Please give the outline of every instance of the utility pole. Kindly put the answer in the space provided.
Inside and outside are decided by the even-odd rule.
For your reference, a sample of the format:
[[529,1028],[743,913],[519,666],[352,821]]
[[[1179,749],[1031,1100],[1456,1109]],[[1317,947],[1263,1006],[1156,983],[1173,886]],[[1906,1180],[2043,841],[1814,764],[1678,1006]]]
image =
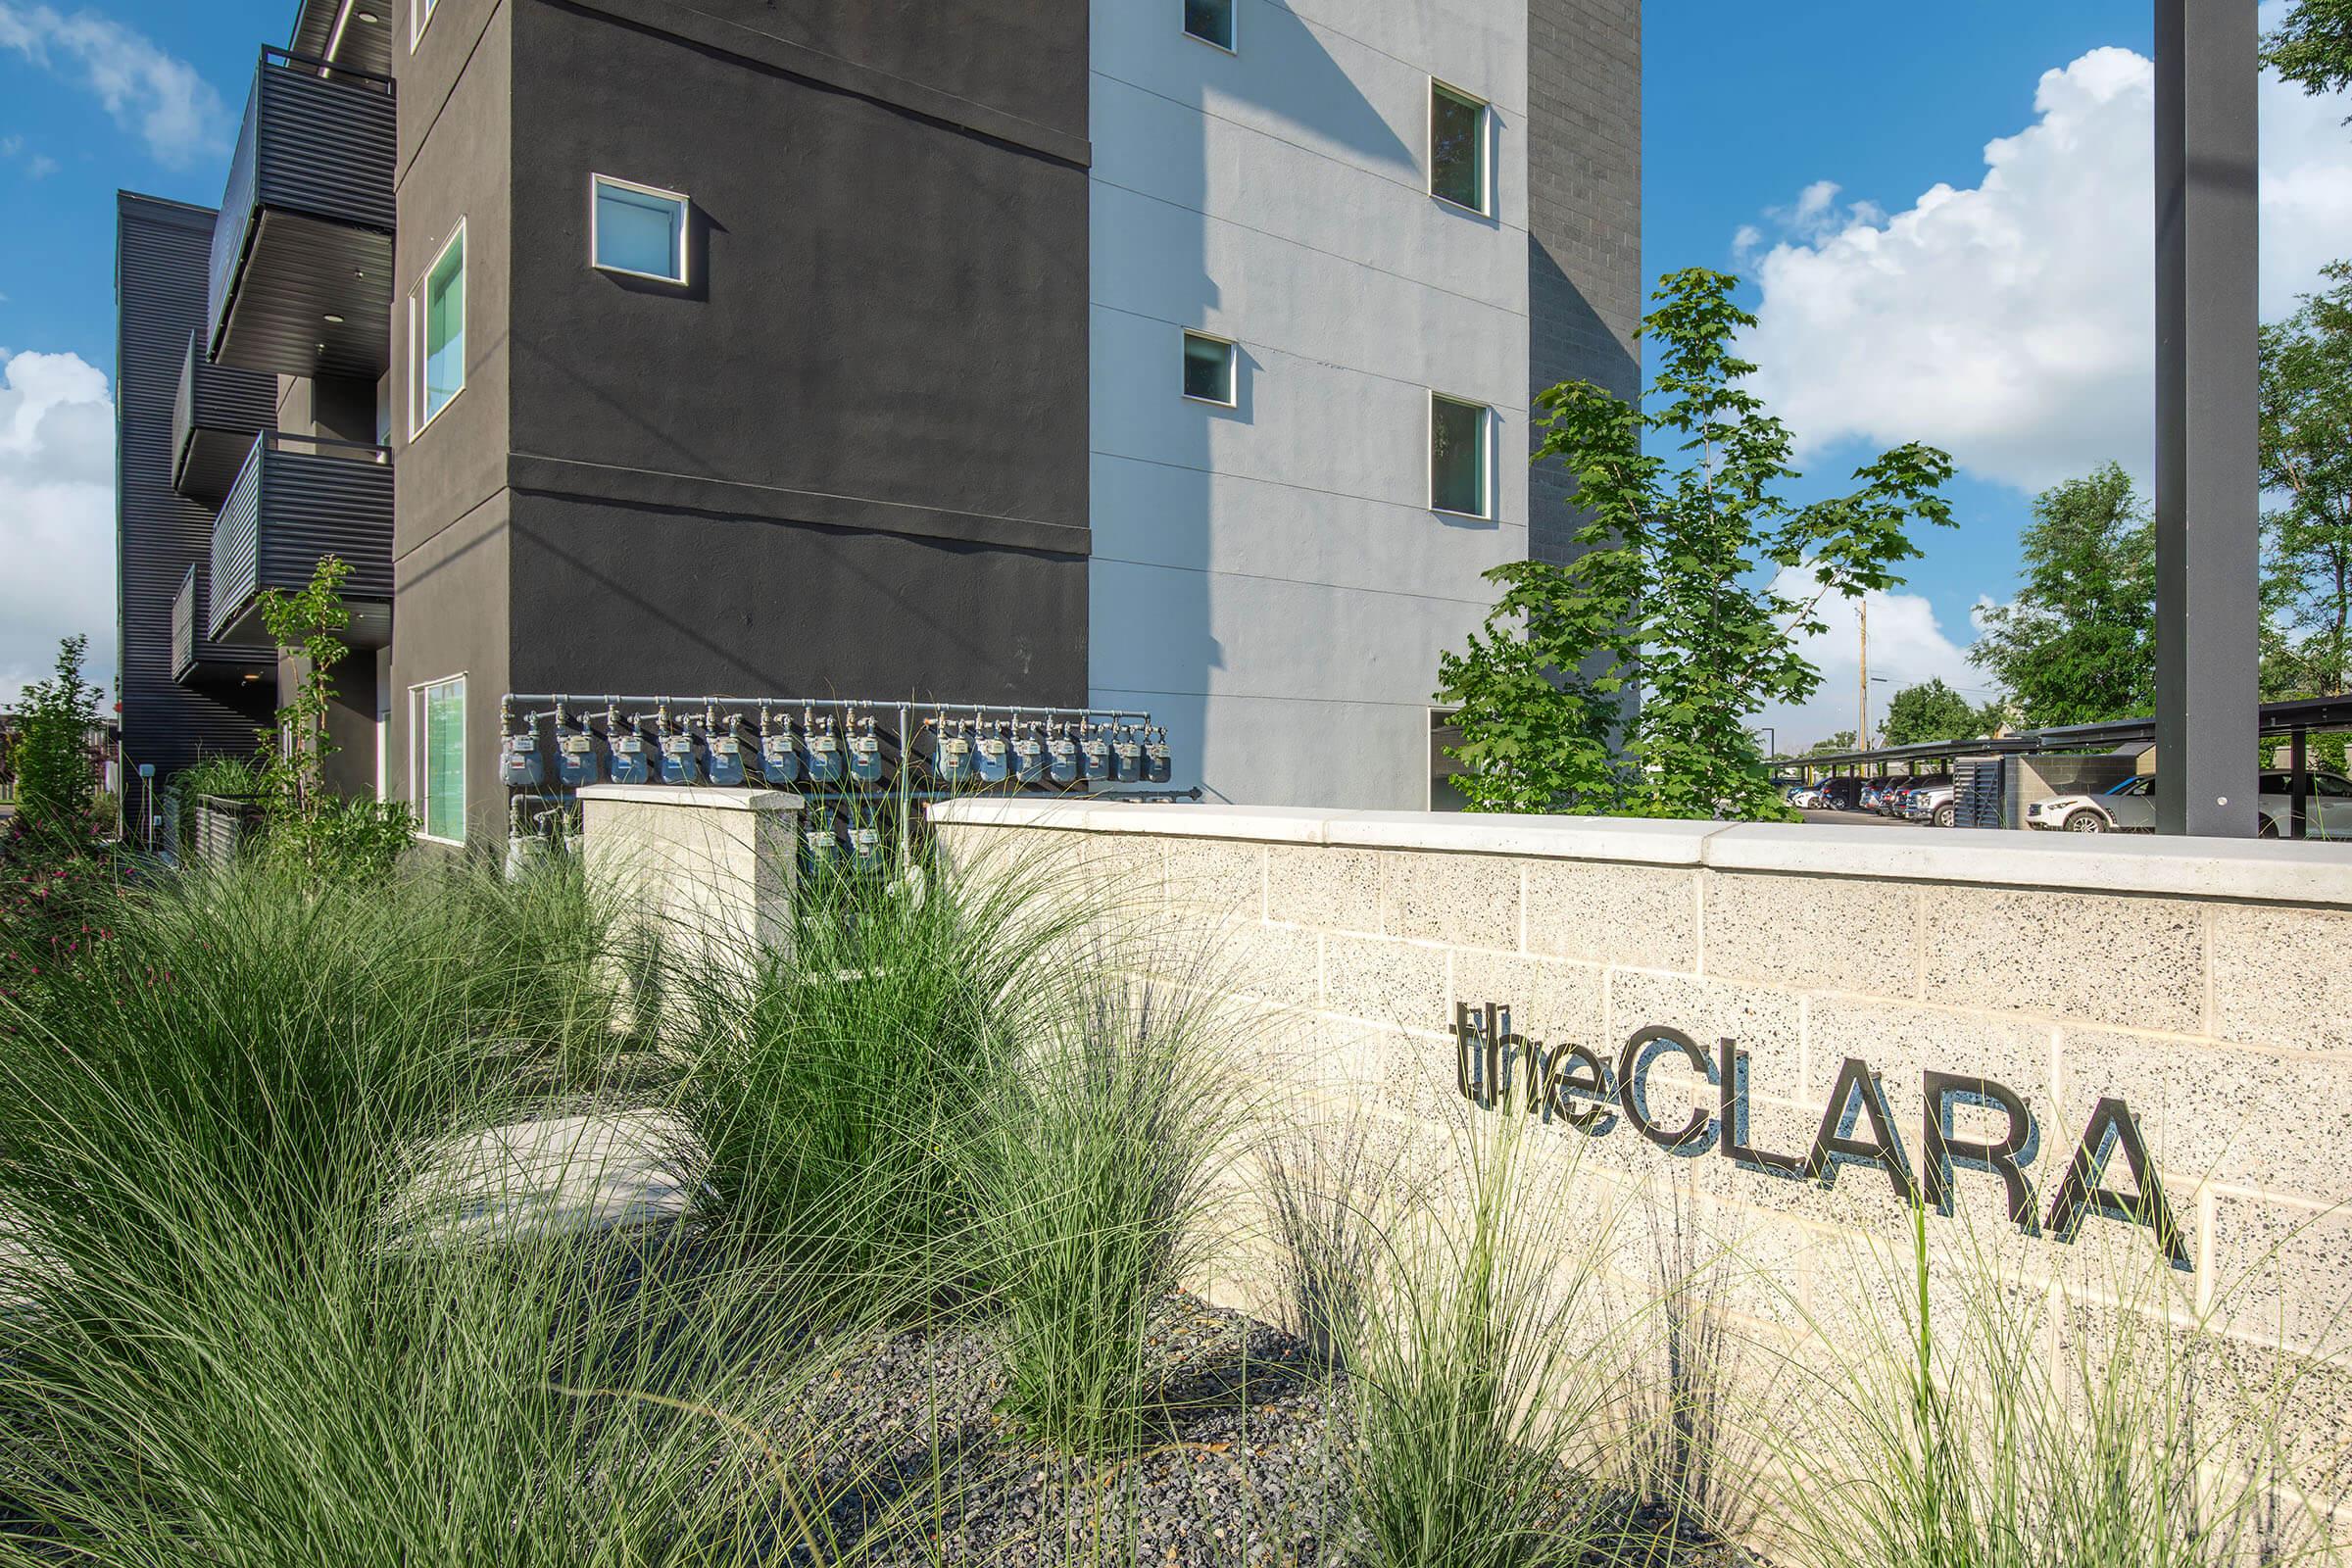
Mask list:
[[2259,25],[2254,5],[2227,0],[2156,0],[2156,286],[2157,823],[2160,833],[2249,837],[2255,832],[2258,760],[2258,78]]
[[1868,660],[1867,599],[1856,600],[1860,642],[1860,657],[1857,745],[1857,750],[1868,750],[1870,746],[1868,688],[1869,682]]

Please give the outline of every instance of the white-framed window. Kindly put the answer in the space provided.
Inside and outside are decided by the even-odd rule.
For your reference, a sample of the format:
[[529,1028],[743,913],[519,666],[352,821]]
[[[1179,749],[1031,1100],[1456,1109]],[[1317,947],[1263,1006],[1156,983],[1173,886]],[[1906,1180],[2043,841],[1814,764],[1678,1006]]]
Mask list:
[[1430,194],[1486,217],[1492,215],[1491,174],[1489,166],[1490,113],[1487,102],[1432,79],[1429,118]]
[[607,271],[682,285],[691,277],[690,223],[691,198],[684,194],[600,174],[591,175],[592,266]]
[[1237,0],[1183,0],[1185,32],[1190,36],[1229,52],[1237,51]]
[[411,0],[411,47],[414,52],[424,29],[432,19],[440,0]]
[[1231,408],[1237,406],[1237,346],[1231,341],[1189,329],[1183,332],[1183,393],[1186,398]]
[[462,219],[411,296],[411,438],[421,432],[464,389],[466,382],[466,226]]
[[460,674],[410,687],[411,714],[412,788],[421,838],[463,846],[466,838],[466,675]]
[[1492,412],[1488,406],[1430,393],[1430,507],[1435,511],[1484,519],[1491,517]]

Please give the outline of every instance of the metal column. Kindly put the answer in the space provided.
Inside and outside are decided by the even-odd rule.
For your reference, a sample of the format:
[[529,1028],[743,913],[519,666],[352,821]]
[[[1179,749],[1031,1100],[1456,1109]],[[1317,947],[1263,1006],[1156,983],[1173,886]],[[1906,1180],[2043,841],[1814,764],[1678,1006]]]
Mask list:
[[2156,0],[2156,453],[2158,829],[2162,833],[2250,837],[2256,831],[2258,763],[2257,149],[2258,24],[2255,5],[2225,0]]

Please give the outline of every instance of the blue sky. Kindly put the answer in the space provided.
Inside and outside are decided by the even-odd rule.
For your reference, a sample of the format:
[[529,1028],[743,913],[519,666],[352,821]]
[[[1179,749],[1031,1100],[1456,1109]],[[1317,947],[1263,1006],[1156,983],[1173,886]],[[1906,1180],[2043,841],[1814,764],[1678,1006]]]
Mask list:
[[[1827,492],[1874,449],[1915,436],[1952,449],[1965,470],[1953,493],[1962,526],[1931,540],[1906,592],[1873,607],[1873,665],[1900,682],[1933,673],[1981,686],[1960,658],[1975,604],[2010,594],[2029,491],[2111,456],[2144,474],[2148,403],[2145,58],[2151,47],[2150,0],[1975,0],[1964,6],[1888,5],[1883,0],[1664,0],[1645,8],[1645,271],[1701,264],[1740,271],[1764,321],[1751,346],[1765,391],[1804,441],[1809,493]],[[89,417],[113,361],[113,195],[118,186],[213,204],[260,43],[284,39],[293,0],[0,0],[0,353],[19,355],[0,373],[0,552],[49,569],[0,572],[0,695],[36,669],[66,624],[85,624],[102,649],[113,641],[110,518]],[[2352,132],[2335,124],[2348,110],[2274,88],[2265,96],[2265,308],[2277,315],[2330,254],[2352,253]],[[1797,743],[1852,722],[1851,632],[1844,630],[1815,649],[1828,682],[1820,701],[1776,717]],[[43,407],[75,447],[27,452],[25,427]],[[1987,184],[1987,144],[2006,137],[1999,174]]]

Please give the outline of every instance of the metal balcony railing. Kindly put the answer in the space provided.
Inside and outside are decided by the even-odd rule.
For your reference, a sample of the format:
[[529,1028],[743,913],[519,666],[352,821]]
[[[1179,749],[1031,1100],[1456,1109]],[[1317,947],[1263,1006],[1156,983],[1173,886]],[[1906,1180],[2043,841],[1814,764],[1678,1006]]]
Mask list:
[[393,472],[387,448],[269,431],[258,437],[222,504],[212,537],[208,629],[217,643],[264,641],[255,612],[260,593],[270,589],[296,590],[308,584],[320,558],[334,554],[352,566],[342,590],[347,601],[388,605],[392,597]]
[[215,228],[210,258],[208,357],[217,363],[292,375],[378,376],[388,362],[397,123],[392,80],[272,47],[262,52]]

